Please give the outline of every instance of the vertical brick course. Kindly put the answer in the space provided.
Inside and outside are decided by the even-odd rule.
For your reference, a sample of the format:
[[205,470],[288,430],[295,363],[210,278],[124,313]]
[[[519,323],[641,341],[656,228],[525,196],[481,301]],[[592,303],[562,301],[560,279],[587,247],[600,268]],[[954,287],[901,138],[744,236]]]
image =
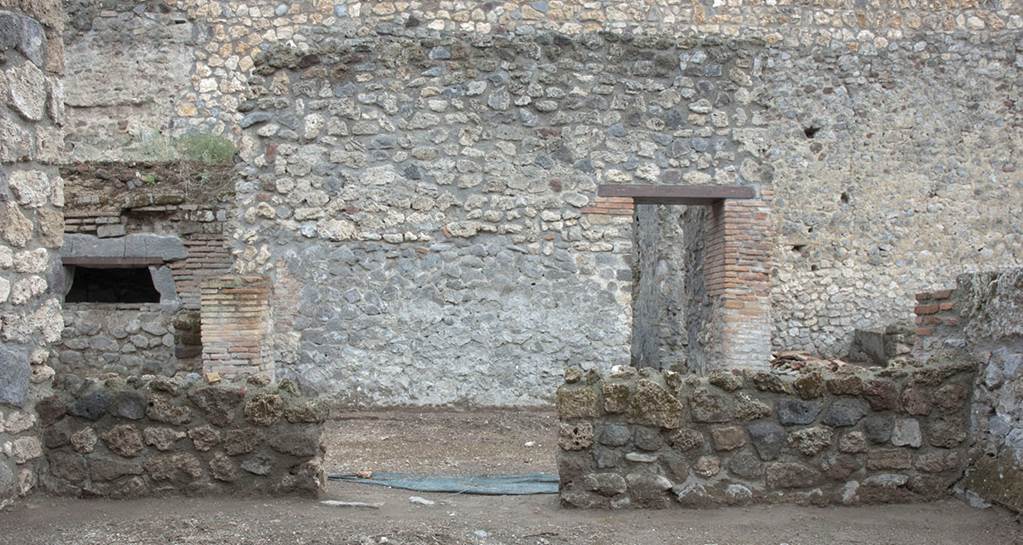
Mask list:
[[203,369],[205,373],[215,372],[227,379],[259,374],[273,378],[272,338],[270,334],[269,280],[262,276],[228,275],[204,278],[201,282],[201,321],[203,352]]
[[705,228],[706,245],[704,269],[706,293],[712,302],[711,328],[714,346],[708,346],[708,368],[763,368],[768,365],[771,349],[771,318],[770,299],[773,238],[770,217],[771,190],[763,190],[760,198],[751,200],[726,200],[712,207],[707,217]]

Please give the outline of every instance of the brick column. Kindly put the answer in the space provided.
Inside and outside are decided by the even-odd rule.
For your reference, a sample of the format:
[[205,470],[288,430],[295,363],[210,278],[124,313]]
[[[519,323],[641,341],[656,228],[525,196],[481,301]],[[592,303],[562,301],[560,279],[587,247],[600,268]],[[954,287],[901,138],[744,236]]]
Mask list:
[[965,337],[960,324],[960,314],[953,300],[954,289],[944,289],[935,291],[919,293],[915,296],[917,303],[914,309],[916,317],[916,339],[914,349],[914,356],[925,361],[930,358],[932,353],[943,348],[962,348],[965,344]]
[[711,304],[710,314],[704,326],[707,332],[705,348],[707,355],[706,371],[718,368],[766,368],[769,364],[771,349],[771,304],[770,300],[772,253],[772,226],[770,220],[771,191],[764,190],[759,199],[743,200],[726,200],[711,207],[705,226],[706,247],[704,261],[704,277],[706,292]]
[[203,349],[202,354],[204,373],[217,373],[224,379],[244,378],[253,375],[262,375],[274,380],[269,304],[270,284],[265,276],[227,275],[204,279],[201,284],[201,333]]

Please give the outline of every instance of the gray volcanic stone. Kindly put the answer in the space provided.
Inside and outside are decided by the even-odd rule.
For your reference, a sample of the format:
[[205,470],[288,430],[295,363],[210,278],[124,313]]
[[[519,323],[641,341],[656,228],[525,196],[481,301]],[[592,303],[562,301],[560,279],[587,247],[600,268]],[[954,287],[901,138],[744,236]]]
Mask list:
[[147,409],[147,401],[144,395],[136,391],[121,391],[114,394],[109,409],[110,414],[126,419],[139,420],[144,417]]
[[71,405],[68,411],[72,415],[94,421],[97,420],[106,413],[112,401],[112,396],[108,390],[101,388],[94,388],[94,389],[78,397]]
[[631,441],[632,433],[628,426],[617,424],[609,424],[604,426],[603,430],[598,441],[602,444],[609,446],[625,446]]
[[864,419],[863,424],[863,429],[866,436],[869,441],[876,444],[880,444],[889,443],[894,425],[893,417],[887,416],[871,416]]
[[772,421],[761,421],[749,424],[747,428],[751,441],[758,454],[762,460],[768,461],[776,459],[779,455],[784,447],[786,442],[786,432],[780,425]]
[[805,425],[813,423],[822,410],[823,404],[820,400],[810,401],[789,398],[778,400],[776,410],[777,418],[782,425]]
[[27,348],[3,342],[0,346],[0,404],[7,404],[22,407],[27,395],[31,372]]
[[834,401],[825,412],[822,421],[826,425],[834,427],[843,427],[852,426],[856,424],[866,415],[869,408],[866,403],[859,399],[853,399],[841,398]]

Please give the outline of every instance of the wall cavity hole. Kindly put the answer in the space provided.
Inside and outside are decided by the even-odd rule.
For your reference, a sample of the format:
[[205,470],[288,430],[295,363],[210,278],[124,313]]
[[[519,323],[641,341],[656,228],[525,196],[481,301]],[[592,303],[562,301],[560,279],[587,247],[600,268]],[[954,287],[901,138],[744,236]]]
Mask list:
[[160,294],[156,289],[148,267],[130,268],[93,268],[77,266],[73,270],[72,285],[65,298],[67,303],[160,303]]
[[811,139],[815,137],[815,136],[819,131],[821,127],[813,126],[809,126],[804,128],[803,132],[806,137]]
[[806,244],[794,244],[796,245],[792,245],[791,250],[794,252],[798,253],[802,253],[805,249],[806,248]]
[[841,203],[846,204],[848,204],[850,200],[850,195],[846,192],[842,192],[839,199]]

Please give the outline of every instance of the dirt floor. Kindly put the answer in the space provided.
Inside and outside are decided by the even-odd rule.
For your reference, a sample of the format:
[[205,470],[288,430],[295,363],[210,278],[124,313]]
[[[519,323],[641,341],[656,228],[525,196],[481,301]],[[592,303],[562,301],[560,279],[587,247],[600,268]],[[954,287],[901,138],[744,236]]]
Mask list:
[[327,450],[325,465],[329,472],[350,473],[361,471],[388,471],[418,473],[430,475],[499,474],[541,472],[556,473],[556,435],[557,415],[548,411],[505,411],[481,410],[468,412],[432,411],[378,411],[341,414],[329,428],[324,439]]
[[[827,544],[896,545],[1023,545],[1023,527],[1015,516],[1001,509],[975,510],[956,500],[918,505],[824,508],[777,506],[695,511],[676,510],[658,511],[591,512],[560,508],[556,496],[490,497],[418,493],[357,484],[332,482],[324,499],[381,504],[378,509],[328,506],[315,499],[163,498],[126,501],[58,499],[38,496],[8,512],[0,513],[0,545],[121,545],[178,544],[182,545],[471,544],[547,545],[564,544],[822,545]],[[553,470],[553,415],[548,413],[483,411],[470,413],[382,412],[343,415],[326,437],[332,453],[327,463],[333,473],[360,470],[442,473],[506,473]],[[435,502],[429,506],[410,502],[411,495]]]

